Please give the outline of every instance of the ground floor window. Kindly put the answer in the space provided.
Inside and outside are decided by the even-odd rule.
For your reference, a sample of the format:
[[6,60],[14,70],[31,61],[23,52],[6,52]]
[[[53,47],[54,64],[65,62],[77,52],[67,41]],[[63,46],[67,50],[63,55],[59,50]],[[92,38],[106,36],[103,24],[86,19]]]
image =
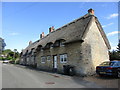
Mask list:
[[27,57],[27,65],[29,62],[29,57]]
[[62,63],[66,63],[67,61],[67,54],[61,54],[60,57],[60,62]]
[[41,59],[41,63],[45,63],[46,57],[42,56]]
[[33,55],[31,58],[32,65],[34,63],[35,57]]
[[51,60],[51,56],[49,54],[47,57],[47,61],[50,61]]

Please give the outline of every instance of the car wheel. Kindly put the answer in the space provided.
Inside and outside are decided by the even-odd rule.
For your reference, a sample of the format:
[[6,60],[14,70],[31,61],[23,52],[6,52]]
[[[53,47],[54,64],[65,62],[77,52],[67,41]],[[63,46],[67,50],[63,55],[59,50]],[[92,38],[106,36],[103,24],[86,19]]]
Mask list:
[[118,78],[120,78],[120,71],[118,71],[118,75],[117,73]]

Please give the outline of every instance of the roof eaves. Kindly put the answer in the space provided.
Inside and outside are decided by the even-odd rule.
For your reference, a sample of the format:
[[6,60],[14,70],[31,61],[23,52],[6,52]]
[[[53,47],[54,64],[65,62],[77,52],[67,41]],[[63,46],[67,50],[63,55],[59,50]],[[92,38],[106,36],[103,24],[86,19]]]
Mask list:
[[[90,15],[89,19],[90,18],[89,22],[87,24],[83,33],[82,40],[84,40],[87,34],[87,32],[88,32],[93,20],[93,17],[95,17],[94,15]],[[91,18],[90,17],[91,17]]]
[[104,40],[106,45],[107,45],[108,49],[111,49],[111,47],[108,40],[106,35],[100,23],[97,18],[98,17],[95,18],[97,26]]

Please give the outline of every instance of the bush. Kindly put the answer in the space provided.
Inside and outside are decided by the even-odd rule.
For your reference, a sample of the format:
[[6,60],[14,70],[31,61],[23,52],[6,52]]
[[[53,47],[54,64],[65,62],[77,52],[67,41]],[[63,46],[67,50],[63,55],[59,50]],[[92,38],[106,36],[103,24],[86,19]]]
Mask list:
[[2,60],[2,57],[0,57],[0,60]]
[[19,64],[19,59],[17,59],[16,61],[15,59],[15,64]]

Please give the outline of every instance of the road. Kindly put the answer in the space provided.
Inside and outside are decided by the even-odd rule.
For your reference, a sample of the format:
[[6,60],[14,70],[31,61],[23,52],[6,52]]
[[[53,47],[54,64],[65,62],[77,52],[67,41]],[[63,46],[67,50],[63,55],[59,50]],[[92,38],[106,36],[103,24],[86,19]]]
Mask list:
[[58,74],[45,72],[31,69],[27,68],[24,66],[15,65],[9,64],[2,64],[2,88],[101,88],[101,86],[99,86],[96,84],[92,82],[83,80],[83,78],[72,77]]

